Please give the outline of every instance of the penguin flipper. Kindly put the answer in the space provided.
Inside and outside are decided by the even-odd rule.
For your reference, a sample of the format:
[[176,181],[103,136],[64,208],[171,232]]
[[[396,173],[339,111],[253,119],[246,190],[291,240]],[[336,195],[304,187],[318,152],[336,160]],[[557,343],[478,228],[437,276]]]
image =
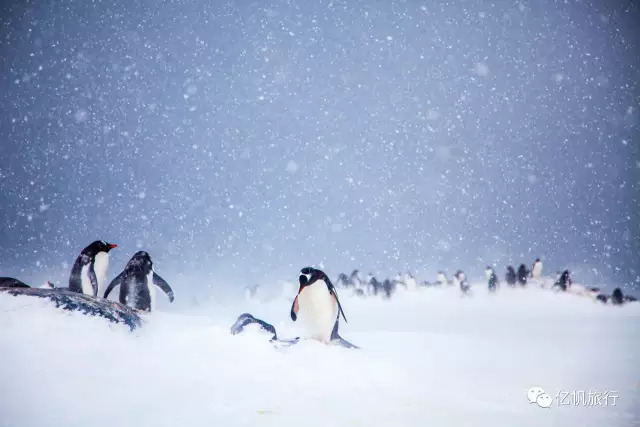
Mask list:
[[174,295],[173,291],[167,282],[161,277],[158,274],[154,272],[153,275],[153,284],[159,287],[169,298],[170,302],[174,302]]
[[296,296],[292,304],[292,305],[290,313],[291,319],[295,322],[297,319],[297,313],[299,309],[298,300],[298,296]]
[[339,311],[338,318],[341,313],[343,318],[348,324],[346,317],[339,301],[335,287],[331,284],[328,284],[330,293],[335,299],[337,303]]
[[97,279],[93,265],[92,264],[88,271],[88,275],[90,280],[93,292],[93,297],[97,297],[98,295],[98,283]]
[[107,299],[111,291],[116,287],[121,284],[122,279],[124,275],[124,271],[117,276],[117,277],[112,280],[105,291],[103,298]]

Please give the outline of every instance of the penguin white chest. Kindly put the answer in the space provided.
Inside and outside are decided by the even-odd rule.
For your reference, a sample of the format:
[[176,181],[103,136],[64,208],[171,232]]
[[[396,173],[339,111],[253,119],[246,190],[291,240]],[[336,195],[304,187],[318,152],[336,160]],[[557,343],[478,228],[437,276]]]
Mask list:
[[338,314],[338,309],[336,299],[331,295],[325,281],[319,280],[312,284],[303,288],[298,297],[299,313],[302,320],[306,326],[312,338],[326,342],[330,340],[331,333]]
[[147,275],[146,278],[146,285],[148,288],[149,295],[150,301],[150,310],[152,311],[155,309],[156,293],[155,287],[153,283],[153,277],[154,273],[152,269]]
[[103,295],[105,290],[107,276],[107,272],[109,263],[109,256],[107,252],[100,252],[95,256],[94,265],[94,270],[98,284],[98,295]]
[[93,296],[94,294],[93,289],[89,275],[89,271],[91,267],[91,263],[87,263],[82,267],[80,275],[81,280],[82,294]]
[[532,271],[532,277],[535,278],[540,278],[542,270],[542,263],[540,262],[538,262],[534,264]]

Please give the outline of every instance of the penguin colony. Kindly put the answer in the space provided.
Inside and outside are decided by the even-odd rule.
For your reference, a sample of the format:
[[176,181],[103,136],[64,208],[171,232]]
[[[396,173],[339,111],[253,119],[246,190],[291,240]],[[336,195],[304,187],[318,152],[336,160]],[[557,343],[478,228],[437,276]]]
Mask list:
[[[155,272],[150,255],[144,251],[137,251],[128,262],[123,270],[107,286],[107,272],[109,265],[109,253],[118,245],[98,239],[85,247],[76,258],[70,274],[68,288],[57,288],[48,281],[37,290],[43,293],[69,292],[82,295],[95,301],[106,300],[111,292],[119,286],[119,303],[138,312],[150,312],[155,308],[156,286],[166,294],[170,301],[174,302],[174,293],[169,284]],[[290,308],[290,317],[295,323],[299,317],[310,338],[326,344],[333,343],[349,348],[359,348],[340,337],[338,330],[340,317],[347,322],[336,288],[323,271],[310,267],[304,267],[298,275],[299,288]],[[359,272],[356,268],[349,276],[343,273],[338,276],[336,283],[340,288],[353,290],[353,294],[360,296],[382,295],[389,300],[398,289],[415,290],[419,287],[452,286],[459,288],[462,296],[470,296],[472,292],[464,271],[458,270],[449,281],[443,271],[437,272],[435,283],[423,282],[419,284],[409,272],[403,276],[399,273],[393,278],[381,282],[370,273],[365,281],[361,279]],[[565,269],[557,278],[550,288],[554,291],[590,296],[594,301],[616,305],[637,301],[635,297],[623,294],[617,287],[610,296],[601,293],[599,289],[573,286],[570,271]],[[542,260],[536,259],[530,270],[522,263],[516,271],[512,265],[506,267],[505,281],[509,287],[524,287],[531,283],[545,287],[542,275]],[[297,343],[300,337],[290,340],[280,340],[273,325],[244,312],[230,329],[232,334],[241,333],[248,325],[254,325],[271,335],[271,342],[289,345]],[[485,270],[488,291],[493,294],[499,289],[500,281],[493,267],[488,265]],[[31,287],[18,279],[0,276],[0,288],[24,289]],[[258,286],[254,285],[248,291],[248,298],[256,294]]]
[[[519,265],[517,270],[511,265],[507,266],[504,281],[510,288],[523,287],[533,285],[543,288],[548,288],[555,292],[565,292],[570,294],[589,297],[595,301],[607,304],[618,305],[637,301],[636,297],[623,294],[620,288],[615,288],[611,295],[605,295],[598,287],[586,288],[579,285],[572,285],[571,271],[567,270],[557,273],[557,277],[550,284],[548,279],[542,276],[543,262],[537,257],[530,269],[524,263]],[[411,287],[408,283],[416,283],[415,279],[409,272],[402,277],[399,273],[392,279],[379,280],[370,272],[363,281],[359,270],[355,269],[350,275],[342,273],[338,275],[336,286],[342,289],[349,290],[355,295],[363,297],[380,295],[388,299],[399,290],[407,290]],[[449,280],[443,271],[438,271],[434,282],[422,281],[418,287],[442,287],[451,286],[459,289],[462,296],[469,296],[473,294],[464,271],[457,270]],[[493,266],[487,266],[485,270],[487,289],[490,293],[496,293],[500,287],[501,282]]]

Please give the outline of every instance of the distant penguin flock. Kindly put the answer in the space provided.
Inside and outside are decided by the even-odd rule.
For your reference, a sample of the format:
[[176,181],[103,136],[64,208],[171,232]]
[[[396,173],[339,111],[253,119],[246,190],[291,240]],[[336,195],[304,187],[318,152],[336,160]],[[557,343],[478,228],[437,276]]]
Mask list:
[[[376,296],[380,291],[385,299],[391,299],[392,295],[401,290],[413,290],[414,286],[419,288],[430,287],[449,287],[458,288],[463,296],[471,296],[472,292],[466,276],[463,270],[457,270],[449,280],[444,271],[439,270],[436,275],[436,280],[432,282],[425,280],[418,283],[411,273],[407,273],[403,276],[399,273],[392,279],[386,279],[381,282],[370,272],[365,282],[360,279],[359,270],[355,268],[349,277],[343,273],[339,274],[337,282],[339,288],[352,290],[353,294],[361,297],[370,296]],[[518,287],[524,288],[531,284],[558,292],[565,292],[575,295],[589,296],[592,300],[613,305],[621,305],[638,300],[633,296],[622,294],[621,288],[616,288],[611,295],[603,294],[599,288],[591,288],[587,289],[579,285],[572,285],[571,271],[567,270],[557,273],[556,280],[543,276],[543,261],[537,257],[529,269],[525,263],[520,264],[516,270],[513,265],[507,265],[504,280],[510,289]],[[488,293],[495,294],[500,288],[500,280],[494,267],[490,265],[485,268],[485,277]],[[367,287],[368,291],[363,291],[363,287]]]

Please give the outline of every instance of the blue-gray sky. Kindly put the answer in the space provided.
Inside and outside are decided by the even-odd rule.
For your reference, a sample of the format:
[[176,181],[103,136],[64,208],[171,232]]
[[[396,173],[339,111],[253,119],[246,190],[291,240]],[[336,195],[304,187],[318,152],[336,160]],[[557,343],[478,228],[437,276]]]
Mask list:
[[301,266],[322,262],[330,276],[358,267],[384,276],[408,269],[427,280],[439,269],[465,269],[473,278],[491,262],[501,276],[505,266],[544,257],[548,271],[571,267],[577,280],[631,285],[640,276],[640,177],[640,11],[637,1],[504,1],[506,2],[320,1],[316,2],[58,1],[2,2],[0,25],[0,225],[0,273],[32,281],[50,277],[64,283],[76,254],[92,240],[103,239],[121,245],[112,253],[111,278],[139,247],[148,250],[168,280],[181,274],[237,284],[294,277]]

